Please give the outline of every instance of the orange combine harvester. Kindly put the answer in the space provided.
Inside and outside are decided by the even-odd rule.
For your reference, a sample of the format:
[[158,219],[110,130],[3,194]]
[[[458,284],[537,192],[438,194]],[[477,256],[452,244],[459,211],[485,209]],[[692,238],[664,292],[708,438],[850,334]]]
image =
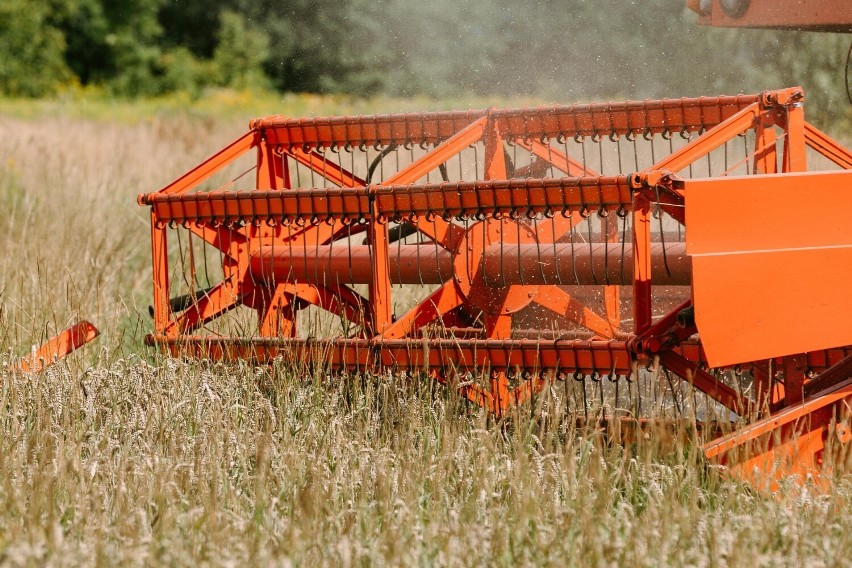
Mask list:
[[[827,457],[849,441],[847,401],[852,397],[852,220],[852,153],[806,121],[804,90],[797,87],[746,95],[526,108],[297,119],[274,116],[252,121],[247,133],[163,189],[137,198],[151,213],[155,330],[148,341],[174,354],[264,360],[280,357],[332,371],[426,375],[459,390],[463,396],[499,415],[529,400],[554,381],[574,381],[601,394],[600,410],[628,408],[619,418],[637,419],[643,409],[637,383],[669,379],[671,404],[709,418],[739,416],[745,426],[705,446],[706,456],[749,474],[818,473]],[[763,17],[765,6],[797,2],[691,2],[705,24],[724,25]],[[852,16],[827,21],[824,9],[813,9],[804,25],[816,29],[848,29]],[[796,27],[789,18],[765,20],[767,26]]]

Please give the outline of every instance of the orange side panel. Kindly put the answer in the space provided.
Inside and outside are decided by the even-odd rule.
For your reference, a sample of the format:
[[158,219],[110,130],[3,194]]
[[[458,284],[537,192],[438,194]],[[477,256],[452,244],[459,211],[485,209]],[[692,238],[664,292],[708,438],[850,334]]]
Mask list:
[[832,445],[829,434],[834,433],[834,442],[840,442],[841,446],[849,442],[848,416],[849,400],[852,395],[852,377],[814,395],[801,404],[793,405],[709,443],[703,449],[706,457],[712,461],[726,464],[732,474],[758,486],[766,486],[774,491],[782,479],[794,475],[803,478],[831,472],[824,467],[832,465],[824,461],[827,449]]
[[685,181],[687,253],[693,260],[693,295],[698,329],[710,366],[723,366],[852,344],[852,215],[852,172],[817,172]]

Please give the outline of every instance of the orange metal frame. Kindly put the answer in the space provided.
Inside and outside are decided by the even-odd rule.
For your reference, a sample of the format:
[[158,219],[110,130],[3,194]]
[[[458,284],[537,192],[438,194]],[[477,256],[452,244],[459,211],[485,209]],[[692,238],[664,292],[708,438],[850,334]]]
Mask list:
[[723,27],[761,28],[835,32],[852,32],[852,4],[841,0],[776,0],[687,0],[687,5],[699,14],[699,24]]
[[19,360],[12,368],[21,372],[38,373],[74,351],[98,337],[99,333],[98,329],[87,321],[81,321],[53,337],[36,349],[29,355]]
[[[566,376],[630,376],[639,366],[657,362],[738,415],[750,418],[767,409],[779,412],[801,402],[807,388],[847,368],[852,330],[844,316],[817,324],[827,314],[802,301],[814,296],[828,310],[850,310],[837,293],[841,281],[849,282],[849,224],[812,222],[802,217],[801,201],[852,205],[850,173],[807,172],[806,150],[814,151],[844,170],[852,167],[852,154],[804,121],[802,90],[793,88],[756,95],[514,109],[305,119],[268,118],[252,121],[249,133],[160,191],[138,197],[151,211],[155,332],[148,341],[176,354],[264,359],[286,356],[335,368],[370,370],[380,368],[426,370],[437,380],[452,383],[469,371],[487,371],[490,386],[462,386],[461,394],[499,414],[531,397],[550,381]],[[667,139],[678,132],[690,141],[637,173],[604,176],[550,144],[550,140]],[[183,302],[171,298],[168,232],[182,228],[221,253],[223,281]],[[416,145],[429,150],[379,183],[369,183],[331,155],[357,148],[409,148]],[[728,177],[699,180],[678,175],[749,131],[754,137],[748,180]],[[298,337],[296,312],[310,304],[358,323],[355,336],[324,340]],[[583,334],[533,339],[519,337],[515,317],[533,306],[571,323]],[[256,179],[251,190],[197,191],[210,177],[249,152],[256,152]],[[474,145],[484,150],[482,179],[436,183],[419,181]],[[257,331],[246,337],[199,336],[199,329],[240,305],[258,311]],[[418,282],[439,286],[408,312],[395,316],[392,285]],[[754,375],[756,397],[747,398],[710,372],[711,366],[745,368]],[[690,286],[692,296],[662,317],[654,317],[656,285]],[[783,223],[784,227],[807,226],[814,237],[794,252],[777,230],[760,242],[762,228]],[[663,214],[686,229],[687,242],[658,242],[651,226]],[[767,214],[765,223],[752,226],[718,207],[720,199]],[[817,265],[827,258],[839,276],[818,285],[796,270]],[[333,187],[294,189],[291,168],[304,168]],[[775,286],[783,296],[737,291],[738,281],[719,274],[751,274],[750,286]],[[581,242],[573,237],[573,227],[594,216],[600,219],[600,234]],[[620,295],[625,287],[632,293],[632,330],[623,330]],[[532,162],[521,171],[509,162],[507,144],[527,152]],[[602,286],[605,309],[602,313],[583,298],[584,288]],[[404,243],[391,233],[406,227],[428,245]],[[800,303],[799,322],[784,317],[785,303]],[[472,314],[480,314],[477,337],[466,337]],[[431,338],[427,329],[439,322],[451,335]],[[631,231],[613,254],[621,220]],[[749,340],[724,335],[726,320]],[[731,245],[713,244],[719,230],[729,232]],[[757,326],[760,316],[777,315],[774,326]],[[721,457],[735,442],[726,442],[710,452]],[[539,178],[547,168],[564,177]],[[760,274],[781,264],[786,270]],[[365,284],[366,296],[354,286]]]

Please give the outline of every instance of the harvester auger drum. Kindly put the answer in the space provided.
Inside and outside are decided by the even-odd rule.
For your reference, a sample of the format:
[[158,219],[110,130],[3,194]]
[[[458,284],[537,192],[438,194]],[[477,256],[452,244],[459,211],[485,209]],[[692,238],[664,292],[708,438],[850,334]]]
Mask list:
[[[601,395],[597,410],[638,416],[664,397],[642,397],[638,378],[667,384],[669,405],[710,416],[772,417],[801,406],[803,398],[818,390],[843,388],[852,349],[852,297],[846,292],[852,276],[852,228],[845,213],[852,199],[852,154],[804,121],[803,91],[795,88],[753,95],[474,111],[296,119],[275,116],[251,122],[248,133],[162,190],[138,198],[151,209],[155,332],[148,340],[176,354],[266,360],[280,356],[337,370],[424,373],[455,386],[463,396],[499,414],[535,395],[555,379]],[[768,456],[784,445],[763,422],[762,433],[724,439],[707,450],[718,460],[730,459],[746,442]],[[828,430],[840,398],[836,397],[823,420],[810,420],[807,431]],[[822,449],[821,432],[804,451],[812,462]]]

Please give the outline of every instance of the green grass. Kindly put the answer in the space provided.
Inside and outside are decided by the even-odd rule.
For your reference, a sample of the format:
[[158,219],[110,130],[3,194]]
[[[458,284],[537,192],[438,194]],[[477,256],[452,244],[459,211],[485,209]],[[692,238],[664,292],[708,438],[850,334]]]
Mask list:
[[124,100],[110,97],[96,88],[77,87],[50,99],[20,99],[0,98],[0,115],[24,119],[37,119],[55,117],[133,124],[159,117],[193,118],[215,120],[244,120],[247,127],[248,119],[277,114],[295,117],[328,115],[384,113],[431,110],[444,110],[539,104],[571,101],[548,101],[527,97],[508,98],[496,97],[433,99],[425,97],[397,98],[378,96],[369,99],[344,95],[323,95],[292,93],[278,93],[270,91],[237,91],[225,89],[212,89],[197,98],[184,91],[160,97]]
[[218,92],[195,102],[179,98],[114,103],[95,93],[78,93],[52,101],[0,101],[0,350],[7,361],[79,318],[88,318],[103,330],[102,338],[36,378],[0,371],[0,565],[132,564],[473,565],[683,565],[706,566],[844,565],[852,551],[852,484],[839,474],[828,493],[788,486],[775,495],[760,494],[702,462],[695,437],[661,447],[654,439],[624,448],[606,444],[600,436],[578,430],[565,385],[557,382],[532,405],[499,422],[427,379],[329,376],[279,362],[269,367],[173,360],[148,352],[140,342],[152,324],[147,315],[151,277],[147,211],[134,203],[136,194],[157,189],[244,131],[249,118],[270,113],[298,115],[399,111],[416,108],[464,108],[512,101],[410,101]]

